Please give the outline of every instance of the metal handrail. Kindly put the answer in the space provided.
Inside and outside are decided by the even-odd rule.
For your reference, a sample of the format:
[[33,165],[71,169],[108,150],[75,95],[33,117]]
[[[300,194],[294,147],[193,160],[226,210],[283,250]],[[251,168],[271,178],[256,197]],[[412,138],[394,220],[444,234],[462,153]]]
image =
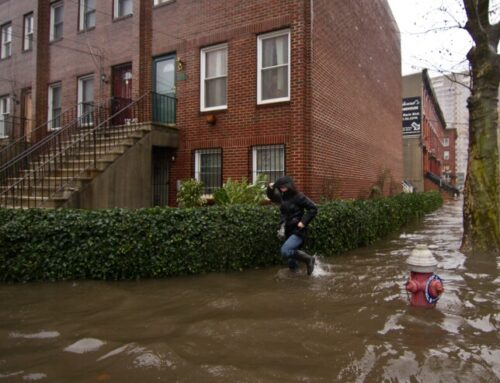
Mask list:
[[[36,143],[44,139],[53,133],[58,130],[49,128],[54,122],[59,121],[65,123],[69,121],[69,123],[73,122],[78,117],[80,108],[83,103],[79,103],[65,110],[52,119],[47,121],[46,122],[31,130],[30,134],[24,134],[10,142],[9,144],[0,150],[0,166],[6,166],[7,162],[11,162]],[[109,103],[109,100],[95,102],[94,105],[105,105]]]
[[[109,113],[102,115],[101,110],[92,116],[94,121],[98,122],[85,129],[80,128],[77,132],[70,126],[63,128],[47,138],[35,151],[39,151],[41,161],[35,164],[28,154],[24,165],[30,165],[32,169],[26,171],[25,176],[9,185],[0,195],[0,205],[8,206],[10,200],[12,207],[16,205],[16,200],[20,198],[20,202],[17,206],[23,207],[24,200],[23,196],[34,192],[33,201],[28,197],[26,207],[43,206],[51,198],[56,198],[57,194],[76,181],[85,172],[97,169],[97,159],[98,155],[109,153],[110,149],[129,137],[129,132],[136,130],[136,126],[150,120],[150,112],[151,100],[150,93],[147,93],[110,115]],[[176,104],[175,100],[172,104],[174,116]],[[45,159],[40,154],[46,154]],[[54,174],[58,176],[49,177]],[[88,116],[85,117],[88,122]]]

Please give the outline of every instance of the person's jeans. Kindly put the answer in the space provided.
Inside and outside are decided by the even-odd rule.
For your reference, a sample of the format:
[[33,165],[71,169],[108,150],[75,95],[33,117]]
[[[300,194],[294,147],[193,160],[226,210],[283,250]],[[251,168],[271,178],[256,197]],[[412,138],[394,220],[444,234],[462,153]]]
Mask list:
[[291,270],[294,270],[298,268],[298,263],[293,257],[296,250],[301,246],[303,242],[302,238],[294,234],[287,239],[282,246],[280,251],[282,256],[287,260],[288,265]]

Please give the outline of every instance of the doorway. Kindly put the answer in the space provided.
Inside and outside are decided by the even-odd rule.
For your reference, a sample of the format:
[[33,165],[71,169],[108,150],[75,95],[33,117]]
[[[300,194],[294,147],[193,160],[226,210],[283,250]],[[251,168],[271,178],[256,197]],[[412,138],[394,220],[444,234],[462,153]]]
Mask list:
[[175,79],[176,71],[175,65],[176,59],[175,55],[169,55],[156,58],[153,63],[153,93],[153,118],[154,122],[167,123],[175,121],[175,109],[176,77]]
[[32,91],[30,87],[22,91],[22,125],[23,131],[27,141],[29,142],[33,141],[32,139],[33,123],[33,114],[32,95]]
[[125,64],[119,65],[112,68],[112,113],[113,117],[112,122],[113,125],[124,125],[132,120],[133,114],[131,108],[125,110],[121,112],[119,112],[132,102],[132,63],[127,63]]
[[171,149],[164,147],[158,147],[152,146],[152,202],[153,206],[168,206],[168,199],[169,195],[168,191],[169,187],[169,177]]

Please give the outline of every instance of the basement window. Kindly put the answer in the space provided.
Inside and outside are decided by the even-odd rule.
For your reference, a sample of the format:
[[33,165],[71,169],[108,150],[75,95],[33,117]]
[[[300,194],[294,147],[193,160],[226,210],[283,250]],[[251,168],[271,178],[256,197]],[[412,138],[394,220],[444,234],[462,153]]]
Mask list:
[[204,190],[204,195],[210,195],[222,186],[222,148],[216,148],[212,149],[195,150],[195,179],[199,181],[203,182]]
[[254,146],[252,149],[252,179],[255,184],[258,176],[262,174],[267,176],[267,182],[274,182],[279,178],[285,175],[285,149],[284,145],[266,145],[262,146]]

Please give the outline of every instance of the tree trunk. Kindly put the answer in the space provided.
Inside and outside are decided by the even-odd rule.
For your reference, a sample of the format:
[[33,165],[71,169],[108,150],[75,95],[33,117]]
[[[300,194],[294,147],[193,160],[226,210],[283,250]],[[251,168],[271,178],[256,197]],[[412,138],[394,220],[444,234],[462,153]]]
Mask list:
[[500,173],[499,150],[498,113],[497,109],[500,71],[497,55],[488,54],[492,51],[474,47],[468,55],[472,71],[472,84],[471,95],[468,101],[469,115],[469,154],[467,175],[464,192],[464,231],[462,245],[462,251],[484,251],[500,253]]

